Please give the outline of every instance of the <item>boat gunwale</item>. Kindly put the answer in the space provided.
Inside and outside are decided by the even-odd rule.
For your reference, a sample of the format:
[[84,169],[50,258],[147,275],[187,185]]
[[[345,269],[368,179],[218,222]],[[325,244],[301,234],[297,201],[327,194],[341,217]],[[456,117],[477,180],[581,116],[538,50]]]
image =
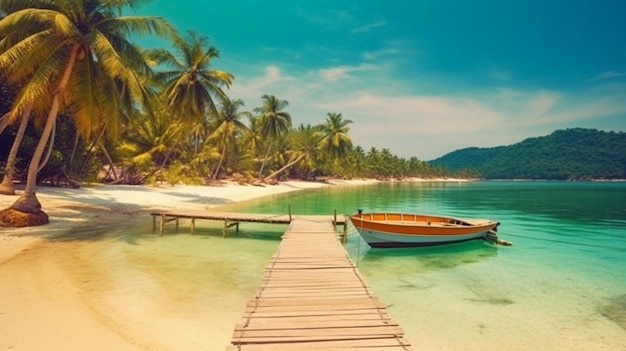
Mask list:
[[[461,219],[454,217],[433,215],[392,212],[373,212],[369,213],[358,213],[349,216],[354,226],[358,229],[372,230],[390,235],[409,236],[414,236],[418,235],[427,236],[452,236],[465,235],[480,232],[487,231],[497,226],[500,222],[488,219]],[[401,220],[387,220],[373,219],[375,215],[405,215],[412,216],[414,220],[409,220],[405,222]],[[436,219],[436,221],[417,221],[417,216]],[[442,220],[450,220],[460,222],[464,224],[442,223]],[[420,230],[436,231],[432,233],[424,232],[417,232]],[[361,217],[365,215],[371,217],[369,219]],[[394,228],[401,228],[401,230],[391,230]],[[477,220],[485,222],[476,223]],[[448,233],[441,231],[451,231]],[[354,222],[361,222],[360,224]]]

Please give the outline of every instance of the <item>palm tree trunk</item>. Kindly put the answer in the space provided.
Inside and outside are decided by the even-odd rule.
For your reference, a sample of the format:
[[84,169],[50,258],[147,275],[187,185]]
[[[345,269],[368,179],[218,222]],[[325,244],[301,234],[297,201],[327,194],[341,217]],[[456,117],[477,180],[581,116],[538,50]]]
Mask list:
[[51,108],[48,115],[45,126],[30,163],[28,173],[26,185],[24,191],[11,207],[13,209],[21,212],[34,214],[41,211],[41,205],[35,194],[38,169],[40,162],[42,156],[53,128],[56,123],[56,119],[60,108],[62,95],[67,85],[78,55],[79,45],[73,45],[66,67],[53,97]]
[[263,179],[263,171],[265,167],[267,159],[268,159],[272,144],[271,145],[271,141],[267,149],[261,166],[258,177],[259,179]]
[[299,162],[318,146],[320,142],[329,137],[329,135],[325,135],[318,140],[303,153],[299,156],[293,161],[288,163],[284,166],[278,170],[269,175],[268,177],[264,178],[264,181],[267,181],[275,177],[287,169],[291,167]]
[[6,113],[1,117],[0,118],[0,133],[1,135],[4,130],[9,124],[9,119],[10,111]]
[[52,152],[55,139],[56,135],[56,120],[55,123],[52,128],[48,142],[48,148],[47,148],[45,156],[38,166],[37,172],[41,171],[45,166],[49,160],[50,157]]
[[22,119],[7,159],[6,170],[2,183],[0,185],[0,194],[7,195],[15,195],[15,189],[13,183],[13,178],[15,171],[15,163],[18,151],[24,136],[32,108],[32,104],[29,104],[24,110],[22,114]]
[[299,162],[307,156],[317,145],[317,143],[316,143],[295,159],[295,160],[288,163],[284,166],[278,170],[269,175],[268,177],[264,178],[265,182],[275,177],[286,170]]
[[265,178],[264,177],[264,181],[267,181],[275,177],[286,170],[299,162],[305,157],[308,155],[311,149],[310,149],[305,152],[296,158],[295,160],[288,163],[284,166],[278,170],[274,172]]
[[220,169],[222,165],[223,161],[225,157],[226,149],[227,145],[226,144],[226,135],[225,133],[222,142],[224,146],[223,147],[221,155],[220,160],[212,177],[212,180],[216,180]]
[[114,181],[118,180],[118,177],[116,172],[115,169],[114,163],[109,153],[104,144],[100,144],[100,147],[108,162],[110,171],[113,175],[113,179]]
[[[79,173],[81,179],[84,175],[85,168],[87,164],[88,164],[92,154],[93,154],[93,150],[105,133],[106,129],[106,126],[103,126],[101,131],[94,141],[91,144],[87,151],[87,153],[81,165]],[[117,178],[116,174],[113,175],[115,176],[117,180]]]
[[212,180],[216,180],[223,162],[223,161],[225,157],[224,153],[221,154],[220,160],[211,178]]

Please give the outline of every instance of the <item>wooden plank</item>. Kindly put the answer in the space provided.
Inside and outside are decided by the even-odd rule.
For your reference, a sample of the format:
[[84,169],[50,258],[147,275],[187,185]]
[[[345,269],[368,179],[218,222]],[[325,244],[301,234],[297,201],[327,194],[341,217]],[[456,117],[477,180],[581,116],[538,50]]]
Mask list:
[[305,220],[299,218],[292,221],[282,238],[282,242],[266,268],[260,287],[247,305],[240,323],[234,327],[232,342],[233,350],[379,350],[412,350],[410,343],[404,337],[404,331],[388,314],[385,305],[374,296],[341,244],[331,222],[318,217]]
[[226,351],[282,351],[305,350],[347,351],[370,351],[381,350],[386,351],[407,350],[411,350],[411,344],[405,339],[401,337],[394,339],[343,340],[335,341],[320,341],[283,344],[276,343],[272,344],[243,344],[235,346],[230,346]]
[[[257,320],[266,323],[274,323],[278,324],[283,323],[287,323],[291,325],[296,325],[299,323],[313,323],[331,321],[376,321],[377,323],[381,323],[381,321],[392,321],[392,319],[386,314],[361,313],[339,314],[333,311],[327,311],[328,314],[312,315],[311,313],[305,314],[294,312],[268,313],[252,313],[249,318],[244,318],[242,322],[252,326]],[[290,313],[295,314],[291,316],[285,316]],[[355,311],[347,311],[351,313]]]
[[239,324],[235,326],[235,331],[249,331],[253,330],[257,331],[266,330],[318,329],[339,328],[355,328],[374,327],[389,326],[398,327],[398,323],[392,320],[387,320],[381,321],[377,319],[344,319],[334,318],[330,319],[310,318],[303,318],[298,320],[292,319],[288,321],[269,320],[257,319],[248,321],[244,324]]
[[330,329],[319,330],[315,329],[306,330],[305,332],[288,330],[270,331],[248,331],[244,333],[237,331],[234,332],[233,343],[284,343],[288,342],[295,343],[301,342],[324,341],[354,340],[367,339],[394,339],[401,336],[402,328],[390,327],[376,327],[374,328],[352,328]]

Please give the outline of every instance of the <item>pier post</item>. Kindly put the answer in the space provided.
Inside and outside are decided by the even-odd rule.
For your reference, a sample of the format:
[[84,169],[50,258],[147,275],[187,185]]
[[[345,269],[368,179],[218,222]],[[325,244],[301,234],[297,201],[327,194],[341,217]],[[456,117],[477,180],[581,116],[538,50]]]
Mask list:
[[291,205],[290,203],[288,206],[289,221],[291,222],[292,220]]
[[191,233],[192,235],[195,234],[195,218],[192,218],[191,221]]
[[165,214],[163,213],[161,214],[160,225],[160,235],[162,236],[163,234],[165,222]]
[[337,211],[338,210],[334,209],[333,221],[333,225],[335,232],[337,229]]

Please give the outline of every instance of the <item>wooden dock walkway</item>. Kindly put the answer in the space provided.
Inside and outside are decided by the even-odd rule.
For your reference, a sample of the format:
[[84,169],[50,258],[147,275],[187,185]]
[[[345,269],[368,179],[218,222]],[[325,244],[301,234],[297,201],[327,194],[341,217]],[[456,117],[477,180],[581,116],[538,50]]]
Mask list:
[[389,317],[385,305],[375,297],[343,248],[330,218],[297,216],[292,219],[279,247],[267,268],[260,288],[248,303],[241,323],[236,324],[231,344],[226,351],[337,350],[413,350],[410,344],[404,337],[404,333],[400,326]]
[[[156,231],[157,221],[157,217],[159,220],[159,231],[162,236],[166,223],[174,221],[176,230],[178,230],[180,219],[189,219],[191,223],[190,228],[192,234],[195,234],[195,221],[200,219],[207,220],[217,220],[224,221],[223,235],[225,236],[229,227],[235,226],[238,232],[240,222],[262,223],[285,224],[291,223],[293,217],[290,213],[286,215],[270,214],[262,214],[240,213],[228,212],[195,210],[188,210],[184,211],[171,211],[153,212],[150,214],[153,218],[153,231]],[[343,225],[343,232],[346,233],[346,222],[342,215],[338,217],[336,213],[332,216],[298,216],[301,218],[307,218],[330,221],[336,225]]]

